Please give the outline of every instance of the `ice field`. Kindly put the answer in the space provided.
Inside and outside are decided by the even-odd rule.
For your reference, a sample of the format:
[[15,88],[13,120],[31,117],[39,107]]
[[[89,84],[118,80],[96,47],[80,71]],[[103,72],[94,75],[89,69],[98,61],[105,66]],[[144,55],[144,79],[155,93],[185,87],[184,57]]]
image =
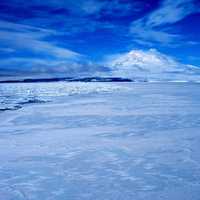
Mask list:
[[196,83],[80,83],[57,82],[59,83],[38,83],[0,84],[0,200],[200,200],[200,84]]

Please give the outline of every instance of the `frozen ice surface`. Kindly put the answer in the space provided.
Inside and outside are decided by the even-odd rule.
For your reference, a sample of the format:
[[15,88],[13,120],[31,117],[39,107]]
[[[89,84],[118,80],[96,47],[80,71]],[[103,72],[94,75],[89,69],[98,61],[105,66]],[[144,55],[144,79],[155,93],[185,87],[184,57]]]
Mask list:
[[[80,94],[87,95],[91,93],[99,93],[99,92],[103,93],[120,90],[122,87],[115,85],[111,84],[99,83],[90,83],[78,82],[74,83],[68,82],[69,83],[63,82],[56,82],[58,83],[52,82],[54,83],[35,83],[1,84],[0,87],[0,111],[11,110],[13,110],[21,108],[21,105],[33,103],[43,103],[52,99],[52,98],[71,95]],[[122,88],[124,89],[122,90],[126,89],[128,88]]]
[[[0,120],[0,200],[123,200],[200,200],[200,84],[190,83],[85,83],[38,83],[36,84],[0,84],[0,99],[1,103]],[[13,109],[12,105],[21,107]]]

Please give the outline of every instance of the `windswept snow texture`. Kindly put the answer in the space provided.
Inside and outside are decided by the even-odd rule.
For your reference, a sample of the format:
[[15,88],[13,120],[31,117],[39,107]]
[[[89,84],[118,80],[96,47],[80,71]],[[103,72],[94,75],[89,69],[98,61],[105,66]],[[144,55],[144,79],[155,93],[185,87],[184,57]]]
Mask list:
[[53,83],[55,82],[51,82],[47,83],[30,83],[8,84],[0,84],[0,111],[13,110],[21,108],[23,105],[27,104],[44,103],[50,101],[56,97],[68,96],[73,95],[86,95],[92,93],[104,93],[121,90],[128,89],[128,88],[121,87],[116,85],[108,84],[90,83],[78,82],[74,84],[74,83],[59,82]]
[[20,105],[22,109],[12,110],[5,110],[0,112],[0,200],[120,200],[200,200],[200,99],[199,90],[200,84],[190,83],[90,83],[47,83],[29,84],[0,84],[0,96],[2,108],[11,107],[11,104]]

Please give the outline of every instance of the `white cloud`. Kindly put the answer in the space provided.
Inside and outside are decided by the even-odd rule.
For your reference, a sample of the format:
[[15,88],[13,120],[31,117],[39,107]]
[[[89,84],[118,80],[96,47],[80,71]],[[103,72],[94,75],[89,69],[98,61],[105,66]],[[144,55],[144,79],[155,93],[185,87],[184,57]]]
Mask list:
[[[106,69],[99,65],[85,59],[81,60],[73,61],[75,60],[65,60],[57,59],[59,60],[32,58],[26,58],[12,57],[14,58],[6,59],[2,59],[1,62],[0,78],[2,74],[2,71],[4,75],[5,74],[5,70],[7,74],[11,74],[14,76],[34,76],[38,77],[40,76],[47,77],[51,76],[56,77],[56,76],[67,77],[91,76],[98,76],[102,74],[104,74],[105,70]],[[18,66],[17,68],[15,67]]]
[[83,1],[81,5],[80,4],[80,9],[84,11],[85,13],[90,14],[96,13],[98,12],[102,9],[105,4],[105,2],[102,2],[94,0],[89,0],[87,1]]
[[153,12],[146,16],[140,19],[133,22],[130,29],[131,32],[137,40],[139,39],[144,40],[150,42],[156,42],[165,44],[165,45],[173,42],[179,38],[182,39],[182,36],[181,36],[177,34],[171,33],[163,28],[163,26],[168,26],[182,20],[190,14],[199,12],[200,10],[199,8],[195,6],[195,0],[163,0],[159,8],[153,11]]
[[133,50],[127,53],[112,56],[106,60],[106,65],[110,67],[112,72],[113,76],[121,76],[125,77],[134,78],[156,80],[200,80],[200,68],[194,66],[183,64],[177,61],[171,57],[161,53],[154,49],[151,49],[147,51],[139,50]]
[[[131,33],[135,35],[133,36],[137,39],[135,41],[137,42],[138,40],[141,41],[148,43],[148,45],[149,45],[153,44],[150,42],[154,42],[168,44],[173,42],[174,40],[179,38],[179,36],[174,34],[172,34],[159,30],[155,30],[154,28],[146,26],[147,25],[140,21],[137,21],[133,23],[131,29]],[[139,43],[141,43],[140,41]]]
[[171,0],[164,0],[162,4],[161,3],[161,7],[150,15],[148,20],[147,25],[152,26],[157,26],[165,24],[171,24],[177,22],[181,20],[190,14],[198,11],[197,7],[195,7],[194,0],[175,0],[177,1]]
[[0,66],[1,70],[13,71],[13,75],[17,74],[16,71],[22,74],[30,74],[28,73],[37,74],[54,75],[59,74],[65,76],[79,75],[90,72],[94,69],[95,71],[95,67],[92,67],[84,56],[78,53],[65,48],[60,47],[53,43],[49,41],[45,41],[46,37],[50,36],[55,32],[50,30],[46,29],[37,28],[37,27],[20,24],[4,21],[0,21],[0,40],[1,46],[0,51],[4,51],[6,54],[10,53],[9,59],[3,58],[1,61]]
[[52,43],[45,41],[45,37],[49,36],[54,32],[50,30],[41,29],[39,28],[26,25],[8,22],[4,21],[0,21],[0,40],[1,44],[6,45],[10,48],[17,50],[15,51],[22,50],[28,50],[35,53],[42,54],[56,58],[63,59],[73,59],[77,58],[81,56],[79,53],[72,51],[68,49],[59,47]]

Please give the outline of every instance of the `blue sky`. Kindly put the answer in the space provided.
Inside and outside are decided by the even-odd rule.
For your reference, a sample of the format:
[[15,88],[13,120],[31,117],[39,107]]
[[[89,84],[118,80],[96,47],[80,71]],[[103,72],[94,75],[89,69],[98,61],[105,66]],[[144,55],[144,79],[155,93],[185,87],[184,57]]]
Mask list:
[[12,74],[27,72],[34,74],[45,73],[59,73],[67,75],[85,72],[95,73],[97,71],[110,71],[105,64],[105,60],[113,55],[119,55],[135,49],[146,51],[150,49],[154,49],[173,58],[181,63],[190,64],[200,67],[200,2],[197,0],[135,0],[42,0],[1,0],[0,3],[0,71],[7,73],[8,70]]

